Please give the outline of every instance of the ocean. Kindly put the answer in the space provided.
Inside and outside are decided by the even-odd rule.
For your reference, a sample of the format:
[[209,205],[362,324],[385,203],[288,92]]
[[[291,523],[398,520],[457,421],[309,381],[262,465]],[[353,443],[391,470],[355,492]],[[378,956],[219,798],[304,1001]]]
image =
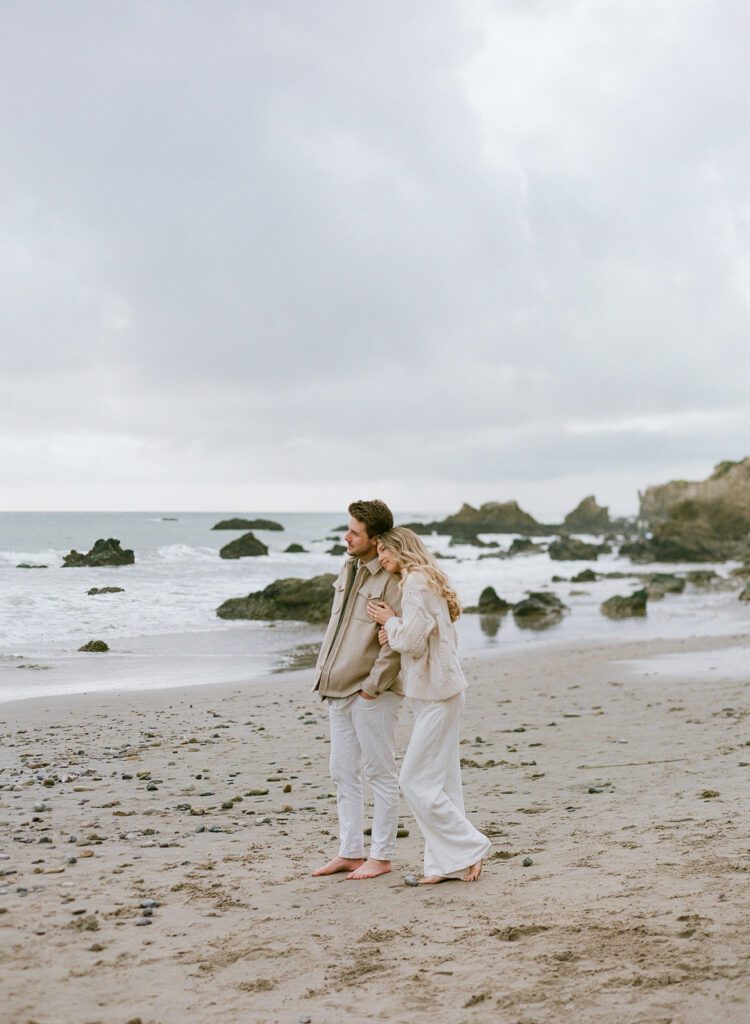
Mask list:
[[[343,558],[326,552],[342,535],[333,531],[346,522],[346,512],[318,513],[48,512],[0,513],[0,700],[107,689],[133,690],[153,686],[182,686],[219,681],[242,681],[309,663],[323,629],[300,623],[227,622],[216,617],[216,609],[226,598],[243,596],[283,577],[308,577],[338,571]],[[482,588],[491,584],[502,597],[515,602],[531,590],[551,589],[571,608],[561,624],[540,632],[518,629],[510,615],[500,620],[467,615],[458,622],[463,653],[509,645],[744,633],[750,616],[747,606],[737,600],[737,590],[687,588],[684,594],[649,603],[647,619],[611,622],[598,611],[602,601],[616,593],[628,594],[639,585],[637,580],[601,580],[593,584],[550,583],[554,574],[569,578],[587,567],[603,572],[681,571],[696,568],[713,568],[726,577],[729,566],[636,566],[612,553],[589,562],[555,562],[545,552],[504,559],[480,558],[488,551],[468,545],[452,546],[447,535],[426,538],[429,547],[448,558],[442,563],[465,605],[476,604]],[[236,515],[275,520],[284,531],[253,531],[270,548],[267,556],[228,561],[219,557],[218,550],[241,532],[211,530],[216,521]],[[72,549],[87,552],[98,538],[116,537],[135,552],[135,565],[116,568],[62,568],[62,556]],[[111,649],[108,655],[79,654],[78,648],[90,639],[103,639]],[[123,593],[88,596],[90,587],[123,586]],[[443,513],[403,514],[396,521],[434,520]],[[481,536],[508,548],[513,535]],[[284,550],[292,541],[304,546],[307,554],[287,554]],[[17,569],[19,563],[44,564],[46,569]]]

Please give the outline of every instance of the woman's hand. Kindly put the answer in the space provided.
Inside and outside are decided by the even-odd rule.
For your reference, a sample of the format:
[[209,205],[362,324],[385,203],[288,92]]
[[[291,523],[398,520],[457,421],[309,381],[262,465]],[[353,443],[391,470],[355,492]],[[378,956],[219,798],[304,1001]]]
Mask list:
[[381,626],[378,631],[378,640],[381,647],[388,645],[388,637],[387,632],[384,626]]
[[376,700],[377,697],[369,694],[363,690],[359,690],[359,696],[364,699],[369,701]]
[[378,623],[382,626],[391,618],[395,616],[395,611],[386,602],[382,601],[370,600],[367,605],[367,613],[369,618],[373,621]]

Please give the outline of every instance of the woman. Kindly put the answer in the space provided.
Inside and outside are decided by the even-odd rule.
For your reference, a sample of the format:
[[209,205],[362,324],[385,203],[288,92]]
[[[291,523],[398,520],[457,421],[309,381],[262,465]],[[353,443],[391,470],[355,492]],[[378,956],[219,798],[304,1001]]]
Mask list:
[[456,593],[418,536],[408,528],[396,527],[379,536],[378,559],[384,570],[399,577],[402,594],[401,618],[386,602],[370,601],[367,607],[369,617],[381,626],[379,640],[400,652],[405,695],[411,698],[416,715],[414,727],[398,780],[425,839],[424,876],[420,884],[432,884],[452,879],[475,881],[480,877],[483,859],[491,846],[490,841],[469,822],[464,813],[459,751],[459,728],[467,684],[458,660],[455,621],[461,613]]

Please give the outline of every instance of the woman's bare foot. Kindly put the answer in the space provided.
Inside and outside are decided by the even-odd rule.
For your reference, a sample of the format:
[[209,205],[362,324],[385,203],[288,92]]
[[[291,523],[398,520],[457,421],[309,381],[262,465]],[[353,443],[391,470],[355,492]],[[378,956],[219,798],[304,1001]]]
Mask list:
[[463,877],[463,881],[468,882],[472,882],[476,881],[480,878],[482,871],[483,863],[482,859],[471,866]]
[[380,860],[370,858],[350,873],[345,877],[349,880],[358,880],[376,877],[382,874],[391,872],[392,868],[390,861]]
[[324,876],[346,871],[350,872],[360,867],[364,862],[362,858],[349,858],[335,857],[326,864],[312,872],[312,876]]

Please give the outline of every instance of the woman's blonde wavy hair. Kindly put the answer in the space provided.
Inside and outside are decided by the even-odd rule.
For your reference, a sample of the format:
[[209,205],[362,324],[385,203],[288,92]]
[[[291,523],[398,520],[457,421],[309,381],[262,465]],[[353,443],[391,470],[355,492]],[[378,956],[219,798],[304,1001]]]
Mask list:
[[456,593],[450,584],[447,577],[437,564],[434,557],[427,549],[419,536],[407,527],[395,527],[378,536],[378,544],[394,555],[401,567],[400,580],[402,586],[407,573],[417,570],[423,572],[434,590],[446,600],[451,620],[455,622],[461,614],[461,607]]

